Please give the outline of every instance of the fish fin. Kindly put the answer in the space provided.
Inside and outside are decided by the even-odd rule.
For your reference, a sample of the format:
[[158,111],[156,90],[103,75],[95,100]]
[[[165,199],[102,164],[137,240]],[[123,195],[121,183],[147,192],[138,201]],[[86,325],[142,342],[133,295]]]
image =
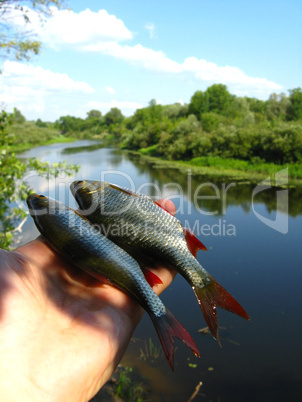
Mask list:
[[214,278],[210,277],[210,281],[206,286],[202,287],[193,287],[194,292],[197,298],[205,319],[212,334],[214,338],[218,341],[220,345],[218,330],[218,322],[217,311],[216,306],[226,310],[238,315],[243,318],[250,320],[249,316],[239,303],[217,282]]
[[139,196],[130,190],[126,189],[125,189],[113,184],[109,184],[110,187],[114,189],[129,195],[137,197]]
[[173,315],[173,314],[166,309],[166,313],[158,317],[151,313],[150,316],[157,332],[165,354],[168,361],[173,371],[174,371],[173,359],[174,357],[174,337],[176,337],[186,344],[193,352],[195,356],[200,357],[200,354],[196,345],[194,341],[190,335],[187,331]]
[[187,245],[190,251],[196,259],[197,253],[200,250],[207,251],[207,249],[205,245],[195,236],[194,232],[187,228],[183,228],[183,231],[186,239]]
[[157,284],[163,284],[162,280],[155,274],[151,271],[145,268],[143,268],[143,272],[146,280],[149,284],[152,287]]

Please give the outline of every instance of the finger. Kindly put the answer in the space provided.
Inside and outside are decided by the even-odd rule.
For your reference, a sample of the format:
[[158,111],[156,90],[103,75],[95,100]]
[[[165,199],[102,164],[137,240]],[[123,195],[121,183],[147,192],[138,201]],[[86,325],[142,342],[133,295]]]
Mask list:
[[157,203],[158,204],[166,210],[172,215],[175,216],[176,212],[176,208],[174,204],[171,200],[163,198],[156,201]]

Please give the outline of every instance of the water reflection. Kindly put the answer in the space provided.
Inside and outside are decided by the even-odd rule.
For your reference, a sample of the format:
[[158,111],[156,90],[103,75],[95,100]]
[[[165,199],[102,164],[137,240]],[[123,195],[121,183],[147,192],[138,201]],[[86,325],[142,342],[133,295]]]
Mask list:
[[[259,204],[265,204],[269,213],[277,210],[276,191],[281,191],[285,188],[274,187],[258,193],[253,200],[251,195],[256,185],[246,181],[245,182],[232,180],[226,181],[225,176],[222,180],[215,177],[211,177],[197,174],[191,175],[189,170],[180,172],[179,170],[165,167],[141,160],[136,156],[129,154],[128,159],[134,163],[141,174],[149,173],[150,177],[152,183],[156,183],[161,187],[171,182],[170,188],[181,189],[183,195],[187,197],[189,201],[193,203],[203,210],[212,211],[217,211],[216,215],[224,215],[226,207],[233,206],[240,206],[247,212],[251,212],[252,202]],[[294,217],[302,214],[302,203],[300,202],[302,195],[302,186],[300,187],[288,188],[289,201],[288,210],[289,215]],[[156,192],[153,186],[149,195],[156,197]],[[284,206],[279,205],[280,209],[285,210]]]
[[[194,400],[253,401],[297,400],[301,393],[301,380],[300,337],[302,326],[297,313],[302,307],[301,295],[302,263],[301,239],[302,235],[302,188],[289,189],[288,219],[288,234],[282,234],[263,223],[255,214],[252,208],[267,219],[275,220],[277,205],[277,192],[284,189],[268,189],[259,193],[252,200],[253,185],[239,182],[229,183],[202,176],[192,176],[174,169],[156,168],[126,153],[107,148],[91,149],[89,140],[71,144],[58,144],[48,147],[38,147],[26,153],[21,157],[36,157],[53,162],[65,161],[81,165],[80,171],[70,178],[62,176],[50,182],[35,177],[27,178],[34,190],[52,196],[73,207],[75,203],[69,191],[69,182],[80,179],[104,179],[125,187],[133,186],[154,197],[167,196],[173,199],[178,209],[178,218],[192,227],[198,222],[201,228],[205,225],[212,229],[198,234],[210,251],[198,253],[198,260],[242,305],[252,318],[251,324],[225,311],[219,310],[219,325],[226,328],[226,337],[236,343],[224,340],[222,350],[213,339],[198,332],[205,324],[191,289],[181,277],[177,276],[173,283],[161,297],[163,301],[189,331],[196,342],[202,356],[200,360],[193,358],[179,341],[176,345],[175,360],[175,372],[171,372],[165,359],[159,359],[155,366],[141,358],[140,346],[151,337],[156,343],[156,334],[151,322],[144,316],[134,335],[140,342],[131,342],[122,362],[135,367],[152,387],[151,401],[184,401],[189,399],[199,381],[203,382],[200,393]],[[31,240],[38,234],[31,219],[24,226],[23,242]],[[219,226],[233,225],[236,233],[232,235],[218,231]],[[80,146],[81,152],[65,151]],[[278,207],[284,211],[284,204]]]
[[84,146],[78,146],[66,148],[61,151],[62,155],[74,154],[84,152],[91,152],[99,149],[104,147],[103,146],[101,142],[100,144],[96,144]]

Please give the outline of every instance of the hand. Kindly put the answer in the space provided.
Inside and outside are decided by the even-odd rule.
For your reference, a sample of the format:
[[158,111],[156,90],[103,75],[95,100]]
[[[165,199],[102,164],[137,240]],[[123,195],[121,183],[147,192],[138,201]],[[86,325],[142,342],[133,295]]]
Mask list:
[[[110,377],[124,354],[132,334],[143,314],[143,309],[134,301],[119,290],[107,284],[102,284],[70,264],[54,252],[41,237],[11,252],[0,250],[0,401],[89,401]],[[176,273],[164,268],[157,268],[156,273],[164,284],[154,286],[154,291],[159,295],[172,281]],[[175,215],[175,206],[170,200],[160,200],[167,210]]]

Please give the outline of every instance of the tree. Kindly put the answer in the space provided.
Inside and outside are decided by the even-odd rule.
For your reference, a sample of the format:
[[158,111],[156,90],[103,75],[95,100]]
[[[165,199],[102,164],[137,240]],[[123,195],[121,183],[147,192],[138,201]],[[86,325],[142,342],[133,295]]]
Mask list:
[[208,111],[207,99],[205,94],[204,92],[199,90],[195,92],[191,99],[188,109],[188,114],[194,114],[199,120],[201,113]]
[[211,86],[205,91],[205,95],[208,107],[208,111],[218,113],[224,114],[226,112],[230,105],[233,98],[231,94],[229,92],[226,86],[222,84],[215,84]]
[[287,108],[286,113],[286,119],[289,120],[297,120],[302,119],[302,91],[300,87],[289,91],[290,93],[289,100],[290,102]]
[[[19,199],[24,200],[32,190],[22,180],[23,175],[30,170],[35,170],[40,174],[42,173],[57,176],[62,168],[68,174],[78,168],[75,166],[68,166],[64,163],[59,163],[51,165],[40,161],[36,159],[31,159],[24,162],[17,158],[9,149],[10,142],[10,138],[8,134],[8,128],[13,120],[18,123],[23,124],[25,120],[20,111],[15,108],[13,114],[11,115],[4,111],[0,111],[0,219],[0,248],[9,248],[14,238],[16,227],[21,219],[26,219],[26,214],[23,210],[12,207],[13,202]],[[28,28],[30,23],[28,15],[28,8],[22,5],[22,1],[10,0],[0,0],[0,56],[4,59],[29,59],[32,55],[40,53],[41,43],[34,38]],[[35,10],[41,15],[50,15],[49,5],[55,5],[60,6],[62,0],[31,0],[30,2]],[[23,31],[19,32],[11,22],[13,17],[15,16],[14,12],[18,12],[24,19],[26,27]]]
[[63,168],[65,173],[69,174],[78,168],[74,165],[67,166],[64,162],[51,165],[47,162],[42,162],[34,158],[32,158],[25,162],[17,158],[14,153],[10,153],[7,148],[8,144],[8,139],[7,127],[11,123],[13,115],[10,115],[3,110],[0,114],[0,201],[0,248],[9,248],[14,238],[16,227],[21,219],[26,219],[27,215],[22,209],[12,207],[12,204],[18,200],[24,200],[32,190],[22,180],[24,174],[31,170],[35,170],[39,174],[46,174],[52,176],[57,176]]
[[39,127],[47,127],[47,123],[44,122],[39,118],[37,119],[35,124]]
[[290,102],[287,96],[283,93],[280,94],[272,93],[266,103],[266,111],[268,119],[271,120],[278,118],[279,119],[284,120],[288,106]]
[[110,111],[105,114],[105,123],[109,126],[113,124],[116,124],[122,121],[124,117],[121,111],[117,108],[111,108]]
[[[26,5],[23,5],[24,1],[20,0],[0,0],[0,29],[1,33],[0,38],[0,55],[4,58],[20,60],[24,59],[29,60],[31,56],[39,54],[41,50],[41,42],[37,40],[30,28],[31,23],[29,9]],[[51,15],[50,5],[54,5],[59,7],[63,4],[64,0],[30,0],[27,2],[31,3],[32,8],[40,15],[42,24],[42,17]],[[12,22],[17,15],[22,17],[24,20],[24,29],[20,31],[20,27],[17,28]]]
[[24,123],[26,120],[26,119],[22,114],[17,108],[14,108],[13,119],[14,122],[20,124]]
[[98,110],[92,110],[88,112],[87,113],[87,119],[92,119],[90,118],[96,119],[100,119],[102,117],[102,113]]

